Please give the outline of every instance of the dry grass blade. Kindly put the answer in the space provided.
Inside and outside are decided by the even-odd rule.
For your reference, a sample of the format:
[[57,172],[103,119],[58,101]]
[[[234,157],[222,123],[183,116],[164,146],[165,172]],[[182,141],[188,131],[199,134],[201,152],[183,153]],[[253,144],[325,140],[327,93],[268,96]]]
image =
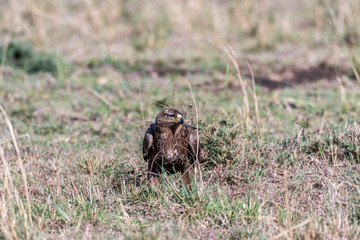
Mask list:
[[135,83],[137,87],[139,98],[141,110],[142,118],[144,125],[144,127],[146,127],[145,123],[144,110],[143,106],[142,95],[140,85],[138,81],[135,81]]
[[6,62],[6,55],[9,42],[10,41],[6,40],[5,41],[2,51],[2,56],[0,56],[1,57],[0,68],[0,86],[2,85],[4,76],[3,69]]
[[168,180],[166,176],[163,176],[163,180],[164,178],[168,184],[172,189],[173,191],[177,196],[177,197],[183,201],[183,198],[179,195],[178,191],[174,188],[173,184]]
[[289,239],[293,239],[293,234],[291,225],[291,214],[289,200],[288,182],[287,171],[284,172],[285,191],[285,202],[287,218],[288,229]]
[[256,124],[258,127],[258,134],[260,134],[261,122],[259,111],[258,100],[256,90],[255,78],[254,75],[253,70],[250,63],[247,60],[246,62],[247,64],[251,74],[252,85],[253,89],[252,88],[252,93],[254,100],[254,104],[256,120]]
[[269,239],[273,240],[278,239],[287,235],[288,233],[289,235],[289,231],[294,231],[294,230],[304,226],[312,221],[310,220],[312,219],[308,219],[299,224],[292,227],[287,230],[282,232],[279,234]]
[[360,75],[358,71],[354,65],[353,63],[352,68],[352,70],[359,84],[360,84]]
[[107,99],[96,91],[88,87],[85,89],[90,93],[92,94],[99,99],[109,107],[110,109],[114,111],[118,111],[119,109],[119,108],[115,106]]
[[224,50],[230,59],[236,71],[238,80],[239,80],[241,88],[243,95],[243,107],[242,112],[243,116],[242,117],[243,123],[242,123],[245,128],[247,127],[249,120],[250,109],[248,96],[247,89],[247,85],[243,78],[241,73],[240,68],[236,59],[235,52],[232,47],[228,44],[225,44]]
[[[27,217],[30,223],[30,227],[32,224],[31,211],[30,204],[30,200],[28,186],[27,178],[26,174],[22,161],[19,148],[17,143],[15,133],[12,124],[5,111],[3,107],[0,104],[0,111],[1,111],[3,115],[8,128],[11,135],[12,140],[16,151],[18,163],[21,171],[21,174],[24,185],[27,204],[28,216],[24,216],[27,220]],[[27,225],[27,221],[26,219],[25,222]]]
[[[28,134],[24,134],[16,137],[17,139],[26,138],[29,142],[31,145],[31,140],[29,134],[27,133]],[[12,142],[12,139],[6,139],[6,138],[0,141],[0,146],[3,145],[7,144],[8,143]]]
[[[199,171],[200,190],[202,192],[204,188],[203,182],[202,173],[200,166],[200,163],[198,158],[199,154],[199,145],[200,147],[199,137],[197,137],[197,146],[195,159],[196,167],[195,169]],[[198,110],[196,101],[192,88],[191,83],[188,77],[186,77],[186,78],[188,85],[192,98],[195,108],[195,114],[196,124],[196,128],[199,129],[199,124],[198,126],[199,121],[198,114]],[[196,178],[196,173],[195,176]],[[196,182],[196,179],[195,180]]]
[[[10,239],[17,239],[17,236],[15,228],[15,221],[16,217],[15,215],[13,199],[13,194],[15,197],[16,205],[18,206],[26,221],[26,212],[22,203],[20,200],[18,192],[14,185],[12,177],[10,172],[9,167],[4,155],[4,150],[0,145],[0,158],[2,159],[4,172],[4,179],[3,181],[4,185],[0,192],[1,194],[1,216],[2,220],[1,227],[3,233]],[[25,223],[26,228],[28,223]]]
[[92,0],[85,0],[84,2],[86,7],[88,8],[89,17],[91,20],[95,29],[97,33],[98,31],[99,33],[100,29],[104,28],[104,25],[102,21],[102,17],[101,14],[95,5]]
[[84,208],[85,208],[82,197],[81,196],[76,185],[75,184],[71,176],[72,176],[69,171],[67,167],[66,169],[67,173],[73,188],[78,199],[78,200],[83,207]]
[[121,198],[120,202],[121,210],[123,214],[123,218],[125,221],[126,225],[130,230],[131,226],[130,218],[129,216],[125,209],[124,204],[123,206],[123,201]]

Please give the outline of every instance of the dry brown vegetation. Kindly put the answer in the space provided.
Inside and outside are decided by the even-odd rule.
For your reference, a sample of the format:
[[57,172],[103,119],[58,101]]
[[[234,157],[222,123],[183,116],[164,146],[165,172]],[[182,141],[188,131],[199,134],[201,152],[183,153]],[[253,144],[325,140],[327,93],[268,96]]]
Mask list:
[[[283,1],[277,0],[176,1],[76,0],[55,1],[35,0],[0,0],[0,160],[0,239],[78,239],[82,238],[159,239],[167,238],[192,239],[358,239],[360,235],[360,93],[359,89],[360,79],[360,2],[356,0]],[[146,165],[141,156],[141,141],[147,125],[164,106],[177,107],[185,114],[187,122],[199,127],[202,140],[210,153],[193,180],[193,192],[183,188],[179,175],[164,175],[161,186],[155,191],[146,184]]]

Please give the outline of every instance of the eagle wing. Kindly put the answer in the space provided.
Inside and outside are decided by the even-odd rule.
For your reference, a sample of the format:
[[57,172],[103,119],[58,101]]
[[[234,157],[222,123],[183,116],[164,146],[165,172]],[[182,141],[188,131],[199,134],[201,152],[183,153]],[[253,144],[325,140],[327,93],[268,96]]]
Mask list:
[[192,161],[198,160],[201,162],[203,161],[206,156],[206,148],[200,143],[200,139],[199,135],[198,130],[197,128],[189,125],[183,125],[188,129],[189,133],[188,142],[189,143],[188,150],[190,154]]
[[145,134],[143,141],[143,157],[145,161],[147,161],[149,156],[149,154],[152,148],[154,139],[155,137],[155,133],[154,128],[155,124],[154,123],[150,125]]

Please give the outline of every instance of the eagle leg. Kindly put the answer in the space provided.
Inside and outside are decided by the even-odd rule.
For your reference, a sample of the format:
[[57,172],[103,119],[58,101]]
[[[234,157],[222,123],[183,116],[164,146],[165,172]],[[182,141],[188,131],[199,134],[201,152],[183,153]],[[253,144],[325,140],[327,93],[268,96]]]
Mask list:
[[149,182],[152,181],[153,178],[157,179],[158,183],[159,181],[160,172],[157,166],[155,166],[156,164],[154,160],[152,161],[149,160],[148,163],[148,180]]

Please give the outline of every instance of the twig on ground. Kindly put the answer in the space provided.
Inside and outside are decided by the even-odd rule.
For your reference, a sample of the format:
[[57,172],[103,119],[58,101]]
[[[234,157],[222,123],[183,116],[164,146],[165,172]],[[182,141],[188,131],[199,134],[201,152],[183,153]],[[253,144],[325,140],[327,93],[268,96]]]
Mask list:
[[118,111],[119,109],[119,108],[115,106],[107,99],[96,91],[88,87],[87,86],[86,90],[102,101],[104,103],[112,110],[114,111]]

